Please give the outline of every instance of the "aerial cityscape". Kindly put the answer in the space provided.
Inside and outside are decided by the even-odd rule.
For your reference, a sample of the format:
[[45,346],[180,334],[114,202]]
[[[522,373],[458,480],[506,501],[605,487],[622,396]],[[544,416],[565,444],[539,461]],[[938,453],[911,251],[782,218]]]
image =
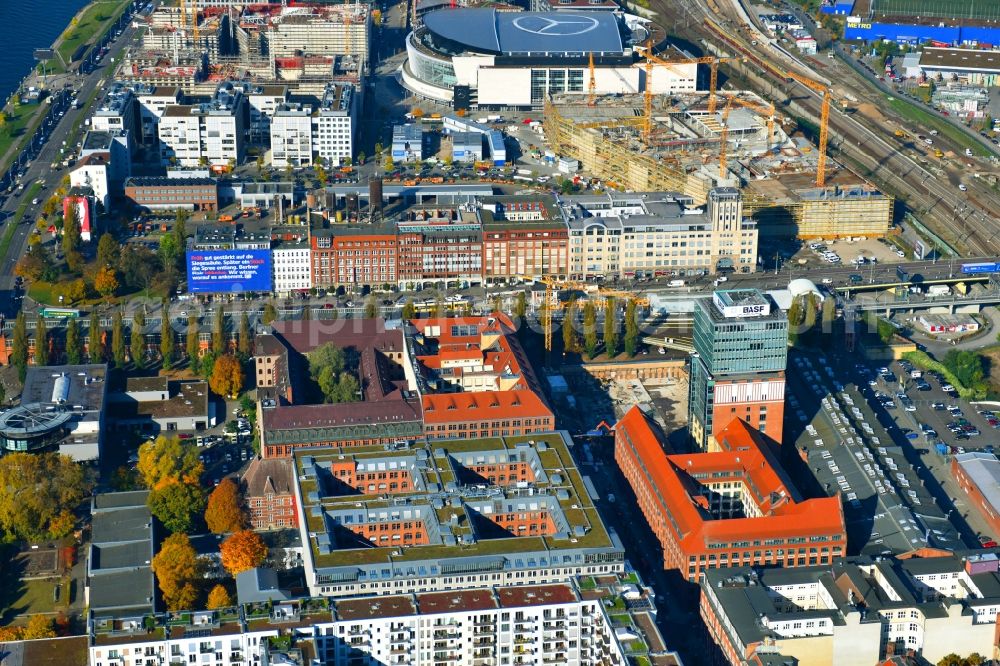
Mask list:
[[970,666],[1000,661],[1000,1],[921,0],[70,0],[55,13],[39,0],[13,0],[0,11],[10,33],[0,121],[0,666]]

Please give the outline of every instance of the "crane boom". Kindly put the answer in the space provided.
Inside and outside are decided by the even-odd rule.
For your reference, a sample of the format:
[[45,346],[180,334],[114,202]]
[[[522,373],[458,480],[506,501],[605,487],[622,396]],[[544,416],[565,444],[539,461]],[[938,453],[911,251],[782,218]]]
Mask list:
[[825,185],[826,156],[828,137],[828,128],[831,98],[830,89],[823,84],[792,71],[787,71],[788,76],[814,91],[822,95],[820,125],[819,152],[817,164],[816,186],[821,187]]
[[730,96],[727,100],[722,116],[722,126],[720,138],[720,151],[719,178],[721,181],[727,177],[727,157],[728,135],[728,121],[731,110],[734,97]]
[[594,107],[596,103],[596,79],[593,52],[589,53],[589,75],[588,98],[588,106]]

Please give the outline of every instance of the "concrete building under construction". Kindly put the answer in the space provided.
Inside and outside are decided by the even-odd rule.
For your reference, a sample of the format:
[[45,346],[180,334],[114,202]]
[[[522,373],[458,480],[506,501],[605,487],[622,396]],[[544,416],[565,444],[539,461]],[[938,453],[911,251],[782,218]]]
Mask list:
[[891,224],[893,199],[842,166],[827,159],[825,186],[815,186],[818,152],[805,138],[788,136],[773,106],[750,92],[718,94],[714,112],[710,112],[707,92],[653,97],[648,118],[643,94],[603,98],[599,104],[590,105],[576,97],[551,96],[545,106],[545,139],[558,155],[578,159],[582,168],[612,188],[636,191],[677,191],[691,197],[696,205],[703,205],[714,187],[744,187],[745,210],[758,222],[760,236],[832,237],[883,236]]

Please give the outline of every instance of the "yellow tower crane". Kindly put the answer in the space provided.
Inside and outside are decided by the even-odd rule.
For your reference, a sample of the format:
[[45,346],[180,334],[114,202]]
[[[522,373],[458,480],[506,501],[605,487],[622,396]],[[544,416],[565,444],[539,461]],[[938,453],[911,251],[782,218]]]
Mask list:
[[817,165],[816,185],[821,188],[825,183],[826,155],[828,138],[828,128],[831,98],[830,88],[825,85],[792,71],[788,71],[787,75],[810,89],[822,94],[822,99],[820,123],[819,151]]
[[730,96],[727,101],[722,114],[721,124],[720,145],[719,177],[721,181],[727,177],[727,157],[728,135],[728,122],[734,97]]
[[594,59],[593,52],[591,52],[589,56],[589,74],[588,97],[588,106],[594,107],[596,103],[596,79]]
[[716,92],[719,64],[725,62],[739,61],[741,59],[732,57],[722,58],[710,56],[695,58],[686,58],[666,60],[653,54],[649,41],[645,47],[640,47],[640,52],[646,59],[646,94],[647,104],[651,113],[651,103],[652,93],[651,84],[653,63],[659,64],[668,67],[681,64],[706,64],[710,66],[710,74],[708,108],[709,113],[714,113],[717,107],[716,98]]

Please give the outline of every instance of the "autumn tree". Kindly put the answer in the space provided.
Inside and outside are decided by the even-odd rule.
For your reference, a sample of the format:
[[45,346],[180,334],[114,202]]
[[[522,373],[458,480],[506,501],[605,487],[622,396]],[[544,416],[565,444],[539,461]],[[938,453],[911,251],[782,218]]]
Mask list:
[[411,298],[406,301],[403,308],[401,315],[404,320],[410,320],[416,318],[416,307],[413,299]]
[[248,523],[246,514],[243,507],[242,497],[238,486],[231,478],[227,477],[222,480],[209,496],[205,516],[205,520],[209,530],[216,534],[226,534],[235,532],[246,528]]
[[625,315],[625,324],[624,347],[625,353],[630,357],[634,357],[638,350],[639,336],[639,328],[637,308],[637,302],[633,299],[629,299],[626,306]]
[[126,348],[122,312],[119,310],[114,313],[112,324],[112,356],[115,363],[116,367],[121,368],[125,367],[126,353]]
[[605,351],[609,359],[617,355],[618,351],[619,327],[617,316],[617,305],[616,300],[612,297],[608,297],[605,302],[604,339]]
[[55,638],[56,634],[53,627],[52,619],[44,615],[37,614],[31,616],[23,632],[23,640],[29,640]]
[[134,365],[137,369],[142,368],[144,361],[146,338],[144,331],[146,324],[145,314],[143,308],[137,308],[133,314],[130,339],[130,354]]
[[378,308],[374,296],[370,296],[367,300],[364,309],[364,318],[368,319],[372,319],[378,316]]
[[278,318],[278,313],[275,307],[272,303],[269,302],[264,305],[261,322],[266,326],[269,325]]
[[210,591],[207,599],[206,608],[209,610],[215,610],[227,608],[233,606],[234,602],[229,593],[222,584],[217,584]]
[[186,340],[186,353],[189,359],[189,363],[192,370],[197,371],[197,367],[200,351],[199,325],[197,316],[192,314],[188,318]]
[[104,359],[104,347],[102,339],[102,331],[100,326],[99,317],[96,311],[91,314],[88,333],[89,337],[88,344],[88,356],[91,363],[101,363]]
[[36,320],[35,333],[35,346],[34,363],[38,366],[45,366],[49,364],[49,338],[45,322],[44,317],[38,316]]
[[162,360],[162,364],[164,368],[170,368],[174,362],[175,346],[174,332],[167,311],[167,304],[165,300],[161,312],[160,353]]
[[187,535],[182,533],[177,533],[166,538],[152,561],[152,569],[156,576],[161,593],[168,609],[174,611],[191,609],[195,607],[198,595],[197,586],[201,579],[201,570],[196,553]]
[[564,310],[562,335],[563,341],[563,348],[564,354],[578,351],[579,342],[575,324],[577,313],[576,297],[571,297]]
[[515,300],[514,312],[513,313],[516,318],[523,320],[527,311],[527,300],[525,292],[519,291]]
[[242,530],[234,533],[220,544],[220,552],[223,567],[233,576],[250,569],[260,566],[265,560],[268,554],[268,548],[259,535],[251,530]]
[[71,532],[75,523],[73,512],[86,494],[88,485],[83,468],[67,456],[54,453],[32,453],[16,452],[0,457],[0,531],[3,536],[33,541],[60,538]]
[[22,384],[25,379],[29,353],[27,327],[24,313],[21,309],[17,314],[12,334],[12,346],[11,363],[17,367],[20,380]]
[[147,442],[139,447],[137,468],[146,486],[152,490],[157,490],[178,483],[197,484],[204,470],[203,465],[198,459],[197,447],[175,437],[161,436]]
[[72,204],[66,208],[64,217],[62,233],[62,248],[65,254],[68,255],[78,251],[81,240],[81,229],[76,206]]
[[67,325],[65,349],[67,362],[70,365],[80,365],[83,361],[83,341],[79,329],[79,325],[76,319],[71,318]]
[[94,287],[103,297],[107,298],[111,296],[118,290],[120,285],[118,280],[117,273],[114,269],[105,266],[98,269],[94,279]]
[[236,398],[243,386],[244,378],[242,367],[238,359],[230,354],[222,354],[215,359],[209,383],[210,389],[218,395]]
[[227,347],[225,336],[225,323],[223,305],[217,307],[214,315],[212,331],[212,351],[217,356],[223,354]]
[[26,254],[19,259],[14,269],[14,274],[30,281],[35,281],[40,280],[46,268],[46,264],[40,253],[33,252]]
[[110,233],[103,233],[100,238],[97,245],[96,258],[98,267],[113,268],[118,266],[121,249],[120,245]]
[[147,505],[153,515],[172,533],[189,533],[195,525],[199,516],[204,512],[206,505],[205,493],[200,486],[192,483],[174,483],[158,489],[152,490],[148,496]]
[[252,340],[248,315],[245,311],[241,313],[238,331],[238,352],[244,357],[249,357],[252,347]]
[[593,302],[589,301],[584,305],[583,316],[583,325],[584,347],[585,352],[588,358],[592,359],[596,356],[598,343],[596,315],[596,309]]

